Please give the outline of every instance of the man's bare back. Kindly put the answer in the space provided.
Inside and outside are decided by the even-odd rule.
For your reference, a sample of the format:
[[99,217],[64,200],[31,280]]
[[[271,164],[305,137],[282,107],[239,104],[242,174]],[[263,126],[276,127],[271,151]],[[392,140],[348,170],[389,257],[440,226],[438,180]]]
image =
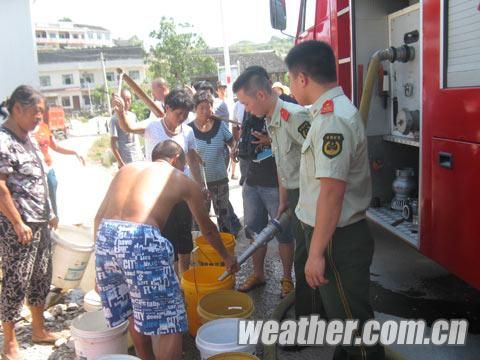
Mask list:
[[238,265],[235,258],[228,254],[220,238],[217,227],[209,218],[208,211],[204,205],[204,197],[199,185],[193,180],[189,178],[180,170],[184,168],[185,160],[179,160],[179,157],[159,159],[152,162],[138,162],[129,164],[121,168],[114,178],[100,207],[95,218],[94,230],[96,235],[100,222],[104,219],[128,221],[134,223],[152,225],[162,230],[174,205],[183,200],[187,202],[188,206],[202,233],[224,260],[228,271],[238,271]]
[[152,225],[162,230],[174,205],[187,197],[198,188],[197,184],[178,170],[174,168],[166,161],[158,161],[154,162],[136,162],[123,167],[113,179],[105,199],[105,207],[103,213],[103,218],[121,220]]

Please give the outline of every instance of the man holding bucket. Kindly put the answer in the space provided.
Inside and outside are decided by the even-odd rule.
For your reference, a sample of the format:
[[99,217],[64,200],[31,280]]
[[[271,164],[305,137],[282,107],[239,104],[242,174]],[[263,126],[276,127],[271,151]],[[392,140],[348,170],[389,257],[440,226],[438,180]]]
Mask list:
[[186,201],[204,236],[224,259],[227,271],[232,273],[238,270],[236,259],[227,252],[220,239],[216,226],[212,223],[204,206],[204,199],[200,187],[182,172],[185,165],[185,155],[179,145],[170,139],[156,145],[152,153],[153,163],[138,162],[122,167],[113,180],[95,218],[97,283],[99,287],[105,314],[110,326],[117,326],[128,319],[130,332],[138,354],[143,359],[181,359],[182,349],[182,334],[187,328],[185,309],[177,277],[173,267],[174,250],[172,245],[161,233],[173,206],[180,201]]

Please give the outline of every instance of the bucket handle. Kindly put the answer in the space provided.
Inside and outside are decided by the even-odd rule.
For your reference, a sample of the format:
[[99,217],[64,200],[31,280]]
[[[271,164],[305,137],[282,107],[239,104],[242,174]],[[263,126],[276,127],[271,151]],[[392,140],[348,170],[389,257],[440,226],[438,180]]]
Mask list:
[[[199,299],[199,294],[197,282],[196,275],[196,270],[197,266],[193,266],[193,275],[194,279],[195,289],[197,299],[197,303]],[[198,246],[192,250],[192,253],[198,249],[198,250],[202,251]],[[228,278],[229,277],[233,276],[233,274],[229,274],[224,280]],[[206,256],[209,261],[211,262],[211,260]]]
[[214,263],[208,256],[201,248],[202,247],[197,246],[192,250],[191,254],[192,253],[194,259],[194,263],[198,263],[198,255],[196,255],[197,251],[201,252],[207,259],[209,262],[213,264]]

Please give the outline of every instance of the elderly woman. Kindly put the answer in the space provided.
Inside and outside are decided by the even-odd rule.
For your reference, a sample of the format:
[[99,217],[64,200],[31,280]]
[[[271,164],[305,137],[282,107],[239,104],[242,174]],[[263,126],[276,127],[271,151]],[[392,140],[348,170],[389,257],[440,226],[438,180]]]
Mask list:
[[7,104],[9,116],[0,129],[0,252],[3,276],[0,297],[0,314],[4,335],[3,359],[20,359],[20,355],[14,329],[15,320],[18,318],[25,296],[30,306],[32,317],[32,341],[36,343],[54,343],[57,337],[45,329],[43,319],[44,304],[50,287],[52,273],[51,246],[49,227],[56,227],[58,222],[55,215],[51,210],[49,198],[47,180],[40,150],[33,136],[32,132],[42,120],[44,109],[44,99],[39,92],[28,86],[21,86],[15,89]]
[[[232,225],[230,220],[228,176],[225,156],[229,156],[224,151],[225,144],[233,149],[235,141],[225,122],[212,119],[214,99],[210,92],[204,90],[195,94],[194,99],[196,117],[194,121],[189,124],[193,129],[197,145],[197,151],[203,160],[204,164],[205,181],[213,202],[214,210],[218,217],[218,224],[220,231],[233,233]],[[210,207],[210,200],[207,205]]]

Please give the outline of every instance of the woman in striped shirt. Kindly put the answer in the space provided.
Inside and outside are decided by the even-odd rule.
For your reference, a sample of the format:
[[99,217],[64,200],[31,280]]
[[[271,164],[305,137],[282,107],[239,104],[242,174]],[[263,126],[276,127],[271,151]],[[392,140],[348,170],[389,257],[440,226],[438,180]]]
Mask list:
[[[226,163],[226,154],[224,150],[225,143],[232,150],[235,145],[235,141],[226,123],[211,118],[213,114],[213,96],[207,91],[201,91],[195,94],[194,99],[196,117],[194,121],[189,124],[193,129],[196,140],[197,150],[204,163],[205,180],[208,188],[215,212],[218,217],[218,225],[220,231],[234,233],[230,219],[229,208],[229,198],[228,175]],[[207,204],[208,209],[210,206],[210,199]]]

